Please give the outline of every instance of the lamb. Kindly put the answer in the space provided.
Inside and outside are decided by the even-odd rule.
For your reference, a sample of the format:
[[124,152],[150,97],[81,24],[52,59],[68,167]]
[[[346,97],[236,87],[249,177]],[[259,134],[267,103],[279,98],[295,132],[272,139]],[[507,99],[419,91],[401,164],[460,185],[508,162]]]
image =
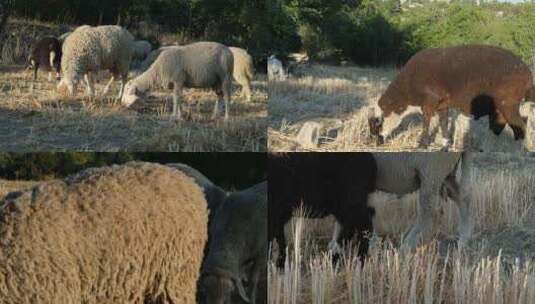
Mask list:
[[245,50],[241,48],[235,47],[229,47],[234,57],[234,62],[233,77],[236,81],[242,88],[241,97],[245,97],[247,102],[250,102],[252,97],[251,94],[251,81],[253,80],[255,71],[254,72],[254,67],[253,60],[249,53]]
[[29,59],[30,63],[30,67],[34,72],[34,81],[37,80],[37,72],[39,68],[49,71],[48,77],[48,81],[51,81],[51,71],[54,70],[56,71],[56,79],[59,80],[61,67],[62,50],[60,41],[54,37],[44,37],[36,42],[32,49]]
[[213,42],[198,42],[188,45],[163,51],[148,70],[128,83],[121,103],[127,107],[139,100],[152,88],[156,86],[168,87],[173,86],[173,114],[177,119],[181,119],[181,114],[179,103],[183,88],[214,88],[218,98],[215,104],[212,117],[216,118],[220,112],[219,105],[222,98],[225,102],[225,121],[228,120],[234,59],[232,53],[229,48],[221,44]]
[[149,54],[152,50],[152,46],[148,41],[144,40],[136,40],[138,41],[134,41],[133,50],[133,54],[132,59],[135,60],[144,60]]
[[161,165],[134,162],[123,165],[88,170],[64,180],[42,183],[31,190],[8,196],[6,200],[0,203],[0,237],[0,298],[6,303],[181,303],[195,303],[196,285],[199,275],[203,250],[207,236],[207,214],[206,203],[200,188],[185,174]]
[[369,239],[365,235],[373,230],[372,221],[374,209],[367,205],[368,195],[375,191],[377,169],[375,160],[370,153],[290,153],[286,154],[272,154],[268,155],[269,217],[268,241],[276,240],[278,245],[278,255],[277,266],[284,267],[286,244],[284,233],[284,225],[291,219],[294,210],[302,205],[306,211],[306,215],[312,218],[319,218],[333,215],[343,227],[339,240],[347,242],[355,238],[359,245],[358,254],[362,259],[367,255]]
[[[241,300],[250,303],[265,302],[266,295],[258,292],[261,275],[266,273],[267,261],[267,183],[263,182],[245,190],[230,194],[217,213],[209,230],[211,237],[207,256],[202,268],[201,287],[201,303],[238,303],[238,300],[233,300],[233,296],[239,296]],[[247,291],[244,286],[243,281],[244,277],[249,284]]]
[[[251,82],[254,77],[254,66],[252,57],[248,54],[246,50],[240,48],[234,47],[229,47],[234,57],[234,61],[233,76],[234,80],[242,87],[241,97],[245,97],[248,102],[250,102],[252,97],[251,94]],[[141,65],[141,70],[144,71],[148,69],[155,61],[162,51],[169,49],[177,49],[181,46],[165,46],[151,52],[143,62]]]
[[66,38],[63,47],[63,55],[61,63],[63,77],[58,86],[58,90],[63,91],[66,87],[71,95],[75,93],[76,86],[83,75],[87,86],[87,92],[89,96],[94,96],[93,80],[90,72],[97,72],[101,70],[107,69],[112,73],[112,77],[103,90],[102,95],[106,94],[115,79],[121,77],[121,85],[118,96],[120,100],[128,77],[129,67],[132,55],[134,38],[127,30],[119,26],[101,26],[95,27],[83,26],[78,28]]
[[271,55],[268,59],[267,65],[268,75],[268,80],[270,81],[281,80],[281,81],[286,79],[287,77],[285,70],[281,61],[277,59],[275,55]]
[[465,45],[455,47],[428,49],[420,52],[413,56],[390,85],[380,99],[377,106],[369,109],[369,126],[372,135],[376,137],[379,145],[390,135],[391,130],[382,130],[384,118],[397,117],[403,113],[411,106],[419,107],[423,113],[424,123],[420,145],[424,147],[429,144],[429,124],[432,117],[438,112],[442,133],[445,138],[443,145],[446,150],[451,143],[448,127],[448,110],[453,107],[466,115],[473,115],[475,119],[488,115],[491,130],[498,136],[507,124],[511,125],[516,140],[525,138],[525,122],[519,113],[519,106],[523,99],[535,95],[532,73],[527,65],[513,53],[500,47],[480,45]]

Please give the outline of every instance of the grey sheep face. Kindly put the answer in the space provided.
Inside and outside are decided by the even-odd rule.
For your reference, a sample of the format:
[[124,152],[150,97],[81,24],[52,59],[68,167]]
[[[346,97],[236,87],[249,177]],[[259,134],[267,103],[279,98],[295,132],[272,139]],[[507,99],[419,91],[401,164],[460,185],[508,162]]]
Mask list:
[[[206,274],[202,280],[201,289],[202,298],[201,303],[204,304],[221,304],[244,303],[250,303],[250,301],[246,294],[245,289],[241,280],[232,278],[230,276],[214,274]],[[236,302],[234,296],[236,288],[240,297],[239,302]]]

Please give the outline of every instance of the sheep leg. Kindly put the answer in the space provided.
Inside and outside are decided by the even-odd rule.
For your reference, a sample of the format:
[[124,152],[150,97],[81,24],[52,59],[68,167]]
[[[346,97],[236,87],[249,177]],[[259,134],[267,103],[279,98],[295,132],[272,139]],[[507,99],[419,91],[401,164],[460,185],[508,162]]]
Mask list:
[[51,51],[49,55],[49,61],[50,71],[48,73],[48,80],[49,82],[52,81],[51,77],[53,66],[54,68],[54,62],[56,57],[56,53],[53,51]]
[[416,224],[406,233],[404,240],[409,247],[415,249],[423,236],[423,234],[430,231],[432,227],[432,210],[440,198],[439,195],[442,182],[438,183],[432,178],[423,177],[420,189],[418,207]]
[[93,79],[91,73],[86,73],[84,76],[84,77],[86,84],[86,92],[88,96],[92,97],[94,96]]
[[232,77],[230,77],[225,80],[222,85],[222,89],[224,97],[225,105],[225,115],[224,120],[227,121],[229,117],[229,108],[231,103],[232,85]]
[[433,116],[431,111],[427,110],[424,107],[423,116],[423,128],[419,144],[420,147],[425,148],[429,145],[430,141],[429,134],[429,129],[430,123],[432,116]]
[[278,252],[277,263],[277,267],[282,268],[283,268],[285,263],[286,257],[286,248],[287,246],[285,237],[284,232],[284,224],[277,227],[277,231],[275,235],[275,239],[277,242]]
[[438,112],[439,116],[439,122],[442,135],[443,139],[442,146],[444,151],[448,150],[451,144],[451,135],[449,131],[448,124],[449,124],[448,117],[448,109],[445,109]]
[[496,110],[494,113],[490,113],[489,118],[489,127],[494,134],[498,136],[499,136],[505,127],[505,126],[507,122],[505,118],[502,113]]
[[[499,112],[501,112],[513,130],[514,134],[516,140],[525,138],[526,123],[520,114],[518,105],[514,106],[509,106]],[[506,101],[502,104],[513,104]]]
[[124,89],[126,85],[128,79],[128,75],[127,74],[123,74],[122,76],[121,74],[121,83],[119,93],[117,99],[119,100],[121,99],[123,94],[124,94]]
[[115,75],[112,75],[109,81],[105,87],[101,95],[104,96],[108,93],[110,87],[114,81],[115,79]]
[[251,88],[250,83],[248,80],[244,85],[242,89],[242,93],[243,93],[247,102],[251,102],[252,98]]
[[34,64],[34,81],[38,80],[37,79],[37,74],[39,65],[38,64]]
[[258,259],[254,264],[252,272],[252,276],[249,295],[250,295],[250,300],[252,304],[255,304],[256,302],[260,277],[262,273],[263,265],[266,265],[266,261],[262,259]]
[[181,111],[179,101],[181,100],[182,92],[182,87],[176,83],[174,84],[173,99],[173,104],[172,117],[173,117],[178,120],[181,120]]
[[217,96],[217,100],[214,106],[213,112],[212,119],[216,119],[219,114],[221,110],[220,108],[223,106],[224,106],[225,96],[222,85],[216,87],[215,90]]
[[445,185],[447,190],[447,196],[453,200],[456,204],[458,208],[459,212],[459,225],[458,229],[459,239],[459,244],[464,245],[470,237],[472,233],[473,228],[473,224],[471,220],[469,204],[470,200],[469,192],[466,186],[460,187],[455,177],[455,173],[454,172],[448,176],[445,181]]

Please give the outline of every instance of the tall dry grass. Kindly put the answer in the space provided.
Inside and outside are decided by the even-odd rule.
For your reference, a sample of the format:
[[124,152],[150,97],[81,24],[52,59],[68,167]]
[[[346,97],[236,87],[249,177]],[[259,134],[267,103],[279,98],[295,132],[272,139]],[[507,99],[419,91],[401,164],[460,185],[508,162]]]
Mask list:
[[[367,120],[369,106],[375,104],[397,73],[394,68],[367,68],[350,66],[342,67],[319,65],[311,65],[301,69],[299,75],[284,81],[276,81],[269,84],[269,111],[268,146],[270,151],[377,151],[422,151],[418,144],[422,128],[422,119],[418,111],[408,111],[402,119],[400,127],[391,139],[381,146],[377,146],[370,136]],[[493,152],[521,151],[523,143],[513,141],[512,130],[508,127],[498,138],[488,128],[488,120],[484,119],[475,122],[452,111],[450,115],[450,124],[455,126],[453,130],[454,141],[452,150],[462,150],[468,147]],[[298,132],[306,122],[317,122],[323,125],[318,146],[310,148],[301,144],[297,138]],[[434,151],[441,149],[441,133],[438,129],[438,120],[434,118],[430,127],[439,134],[427,150]],[[531,150],[535,150],[535,130],[530,129],[528,135]],[[385,120],[385,127],[392,130],[400,121]]]
[[413,223],[416,210],[416,195],[411,195],[385,204],[386,194],[376,194],[373,199],[378,214],[374,224],[377,233],[371,239],[369,256],[363,266],[356,255],[354,248],[345,248],[340,263],[334,264],[326,248],[332,233],[333,219],[311,220],[296,216],[288,226],[289,247],[285,267],[279,270],[274,263],[274,259],[270,259],[268,273],[269,292],[268,304],[317,303],[532,303],[535,298],[535,222],[532,218],[535,214],[535,179],[533,175],[535,160],[503,154],[481,154],[476,159],[477,166],[472,169],[472,202],[471,206],[476,227],[474,237],[466,247],[457,248],[454,237],[458,210],[450,200],[436,207],[433,229],[434,238],[413,251],[400,245],[400,237]]

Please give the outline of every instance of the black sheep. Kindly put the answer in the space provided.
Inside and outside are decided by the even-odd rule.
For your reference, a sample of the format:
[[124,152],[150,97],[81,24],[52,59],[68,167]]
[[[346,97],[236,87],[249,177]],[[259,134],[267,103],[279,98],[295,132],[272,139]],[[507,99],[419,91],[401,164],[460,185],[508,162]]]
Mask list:
[[230,194],[218,210],[213,219],[209,229],[210,239],[208,253],[203,264],[200,288],[201,298],[200,303],[206,304],[247,303],[264,303],[266,299],[265,277],[267,272],[267,244],[266,240],[267,234],[267,183],[263,182],[248,189]]
[[269,154],[268,159],[268,195],[269,201],[268,224],[268,241],[277,240],[279,251],[278,267],[282,267],[285,259],[286,240],[284,234],[284,226],[291,218],[295,209],[302,204],[306,211],[309,218],[320,218],[333,215],[342,227],[339,240],[347,242],[355,238],[359,245],[359,255],[362,259],[367,254],[369,241],[365,234],[373,231],[372,220],[375,210],[367,205],[368,195],[375,190],[377,168],[375,160],[370,153],[286,153],[282,154]]
[[59,79],[61,67],[62,47],[60,42],[57,38],[53,37],[44,37],[35,44],[33,48],[29,59],[30,63],[30,67],[34,72],[34,80],[38,79],[37,78],[37,72],[39,68],[44,70],[49,71],[49,75],[48,80],[51,81],[51,73],[54,69],[56,72],[56,79]]

